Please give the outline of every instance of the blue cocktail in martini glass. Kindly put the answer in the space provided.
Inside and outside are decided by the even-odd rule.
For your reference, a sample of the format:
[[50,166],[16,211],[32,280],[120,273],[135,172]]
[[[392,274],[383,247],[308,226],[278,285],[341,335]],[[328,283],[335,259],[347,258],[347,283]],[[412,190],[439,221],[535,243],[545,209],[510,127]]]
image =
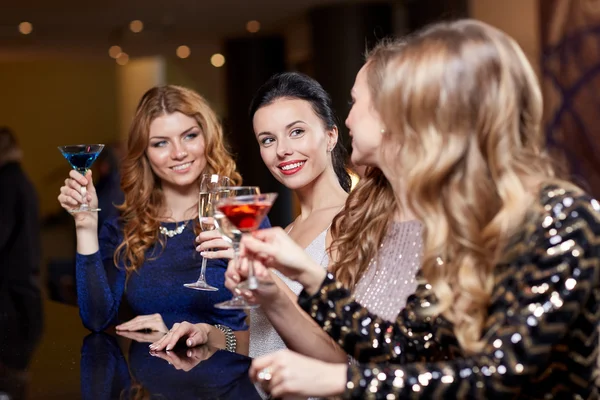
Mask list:
[[[98,157],[104,147],[104,144],[84,144],[82,145],[74,145],[60,146],[58,147],[62,154],[76,171],[85,176],[87,171]],[[82,185],[81,190],[83,201],[79,208],[70,210],[71,213],[80,212],[97,212],[101,210],[98,208],[91,208],[86,201],[86,187]]]

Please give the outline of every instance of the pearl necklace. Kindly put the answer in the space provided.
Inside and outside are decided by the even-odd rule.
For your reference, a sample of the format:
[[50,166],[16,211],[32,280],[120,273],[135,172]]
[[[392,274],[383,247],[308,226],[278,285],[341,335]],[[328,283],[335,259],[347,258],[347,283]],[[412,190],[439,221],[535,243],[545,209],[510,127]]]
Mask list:
[[164,235],[171,237],[181,234],[184,230],[187,224],[183,224],[174,229],[175,230],[170,230],[162,226],[159,227],[159,232]]

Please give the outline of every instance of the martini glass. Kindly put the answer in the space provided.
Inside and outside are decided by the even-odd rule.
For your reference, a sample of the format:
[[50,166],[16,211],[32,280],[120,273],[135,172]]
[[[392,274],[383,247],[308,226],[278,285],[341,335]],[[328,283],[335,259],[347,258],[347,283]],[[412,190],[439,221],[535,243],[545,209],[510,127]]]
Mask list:
[[[84,144],[80,145],[75,145],[59,146],[58,148],[73,168],[84,176],[91,167],[100,154],[104,147],[104,144]],[[98,208],[91,208],[87,203],[86,199],[87,191],[85,186],[81,186],[82,203],[80,204],[79,208],[69,210],[70,213],[85,212],[97,212],[101,210]]]
[[[225,216],[225,215],[214,206],[214,211],[213,218],[215,226],[221,234],[223,239],[231,243],[234,251],[234,256],[233,261],[236,266],[239,259],[241,234],[241,231],[234,226]],[[219,199],[238,196],[251,195],[255,195],[260,194],[260,190],[258,186],[229,186],[217,188],[217,195]],[[238,309],[238,305],[247,304],[244,298],[240,295],[236,295],[231,300],[216,304],[215,307],[222,309]]]
[[[214,204],[219,194],[217,189],[223,187],[227,187],[230,181],[228,177],[217,175],[219,174],[204,174],[201,179],[198,205],[199,209],[199,217],[200,227],[202,231],[207,231],[215,229],[214,223],[206,221],[214,215]],[[192,289],[203,291],[219,291],[216,287],[209,285],[206,281],[205,275],[207,263],[207,259],[203,256],[200,275],[196,282],[183,284],[186,287]]]
[[[235,255],[234,260],[236,267],[239,259],[239,250],[242,234],[246,233],[250,233],[258,229],[260,224],[271,208],[278,194],[276,193],[268,193],[264,194],[245,195],[230,197],[224,197],[219,199],[216,205],[215,217],[215,222],[225,237],[230,237],[232,241]],[[225,309],[247,309],[259,307],[257,305],[249,305],[243,297],[238,296],[227,302],[216,304],[215,307]],[[254,274],[252,261],[248,259],[248,277],[246,281],[241,283],[237,288],[254,290],[258,289],[261,285]]]

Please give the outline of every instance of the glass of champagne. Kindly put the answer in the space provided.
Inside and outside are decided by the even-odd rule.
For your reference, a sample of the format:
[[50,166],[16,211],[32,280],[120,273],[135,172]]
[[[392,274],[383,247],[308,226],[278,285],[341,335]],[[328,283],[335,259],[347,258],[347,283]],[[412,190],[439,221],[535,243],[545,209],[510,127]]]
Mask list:
[[[212,220],[214,212],[214,205],[218,192],[217,188],[228,187],[230,182],[228,177],[217,175],[219,174],[203,174],[201,179],[198,205],[199,209],[198,215],[201,230],[206,231],[213,230],[215,226]],[[196,282],[183,284],[186,288],[204,291],[219,291],[216,287],[209,285],[206,281],[205,273],[206,273],[207,260],[204,256],[202,260],[200,276]]]
[[[63,156],[70,164],[73,168],[84,176],[91,167],[100,154],[104,147],[104,144],[84,144],[80,145],[73,145],[59,146],[58,148]],[[92,208],[88,205],[86,200],[87,190],[85,186],[81,186],[82,203],[80,204],[79,208],[69,210],[70,213],[85,212],[97,212],[101,210],[98,208]]]
[[[240,243],[243,232],[230,220],[226,216],[226,215],[215,206],[214,215],[214,221],[216,226],[219,230],[224,239],[232,244],[234,252],[234,257],[233,261],[236,266],[239,261],[240,247]],[[239,186],[237,187],[227,187],[219,188],[218,193],[218,204],[225,199],[234,197],[260,195],[260,188],[256,186]],[[215,305],[216,308],[223,309],[248,309],[258,307],[258,305],[249,305],[242,296],[236,294],[232,299]],[[260,219],[257,224],[260,224]]]

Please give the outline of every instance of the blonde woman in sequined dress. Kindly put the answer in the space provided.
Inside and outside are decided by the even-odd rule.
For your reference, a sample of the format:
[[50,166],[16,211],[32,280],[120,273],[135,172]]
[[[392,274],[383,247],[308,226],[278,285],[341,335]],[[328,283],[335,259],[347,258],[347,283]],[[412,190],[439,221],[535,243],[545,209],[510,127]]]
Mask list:
[[406,188],[406,202],[424,226],[424,253],[416,291],[393,324],[363,308],[335,278],[318,268],[279,229],[268,229],[242,240],[245,256],[253,258],[259,278],[268,274],[267,265],[304,284],[299,303],[327,333],[358,361],[359,365],[331,364],[286,351],[254,360],[250,375],[275,397],[287,395],[322,396],[342,395],[349,399],[448,398],[597,399],[598,324],[600,320],[600,204],[571,183],[557,179],[545,154],[542,126],[542,98],[535,74],[517,43],[498,29],[472,19],[434,25],[409,38],[404,44],[383,44],[373,53],[357,78],[354,88],[368,88],[372,99],[365,100],[378,110],[385,125],[386,160],[388,171],[395,175],[391,185]]

